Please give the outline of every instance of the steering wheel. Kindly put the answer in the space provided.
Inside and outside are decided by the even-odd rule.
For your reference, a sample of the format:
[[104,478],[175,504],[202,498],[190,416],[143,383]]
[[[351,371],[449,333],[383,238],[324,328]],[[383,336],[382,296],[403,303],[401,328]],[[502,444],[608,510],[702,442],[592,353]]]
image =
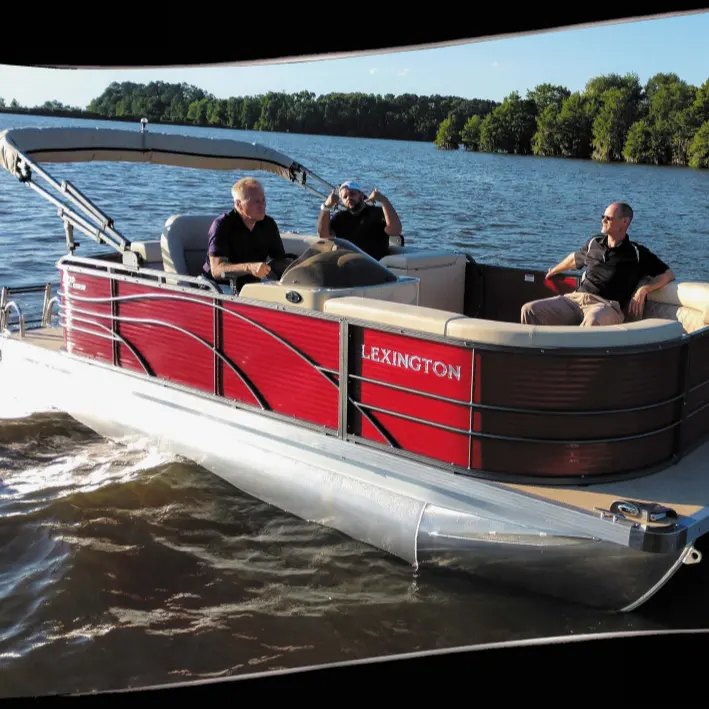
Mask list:
[[271,260],[269,263],[271,270],[262,280],[267,281],[279,281],[292,264],[298,257],[297,255],[290,253],[286,253],[284,258]]

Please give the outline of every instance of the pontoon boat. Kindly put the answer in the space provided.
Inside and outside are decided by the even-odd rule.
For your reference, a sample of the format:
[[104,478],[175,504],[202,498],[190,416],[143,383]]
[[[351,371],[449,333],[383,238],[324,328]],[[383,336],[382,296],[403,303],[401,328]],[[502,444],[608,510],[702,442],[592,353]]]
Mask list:
[[[649,296],[643,319],[607,327],[533,327],[518,323],[523,302],[575,288],[579,278],[568,274],[546,280],[544,272],[477,263],[471,255],[452,249],[428,249],[392,242],[389,254],[377,262],[346,241],[288,232],[282,238],[292,261],[278,276],[234,290],[201,277],[212,214],[167,214],[162,233],[147,241],[132,241],[74,185],[54,179],[40,164],[91,161],[131,161],[215,170],[275,173],[325,199],[332,186],[294,160],[272,149],[251,143],[140,131],[79,128],[17,128],[0,133],[0,162],[11,175],[52,202],[64,224],[68,253],[59,260],[60,284],[57,294],[45,282],[31,288],[3,287],[0,296],[0,367],[14,380],[43,389],[53,405],[105,436],[119,440],[135,435],[191,460],[252,495],[304,519],[331,527],[417,566],[436,566],[604,609],[629,611],[641,605],[683,566],[701,560],[695,544],[709,529],[709,283],[676,281]],[[108,248],[92,259],[75,256],[75,229]],[[35,321],[19,305],[19,298],[31,291],[44,296]]]

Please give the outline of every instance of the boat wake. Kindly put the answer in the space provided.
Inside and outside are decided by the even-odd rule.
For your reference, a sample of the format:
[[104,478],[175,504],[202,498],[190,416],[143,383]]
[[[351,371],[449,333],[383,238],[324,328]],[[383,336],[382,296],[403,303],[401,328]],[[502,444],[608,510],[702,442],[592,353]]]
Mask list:
[[[329,642],[317,625],[326,616],[364,608],[389,607],[419,603],[416,576],[406,564],[395,564],[383,554],[319,525],[309,524],[242,493],[202,468],[133,439],[118,444],[107,441],[65,414],[49,411],[0,421],[0,552],[4,561],[0,575],[0,669],[7,679],[4,694],[125,686],[132,675],[151,682],[157,676],[206,676],[225,667],[206,658],[204,662],[174,663],[175,658],[195,657],[189,646],[201,637],[210,645],[228,643],[236,652],[226,673],[278,666],[286,667],[321,658]],[[117,679],[104,673],[103,657],[135,648],[137,638],[151,650],[132,650]],[[278,618],[302,629],[309,642],[285,642],[276,626]],[[42,667],[41,689],[31,677]],[[173,662],[163,667],[158,657],[171,657]],[[264,636],[263,623],[271,628]]]

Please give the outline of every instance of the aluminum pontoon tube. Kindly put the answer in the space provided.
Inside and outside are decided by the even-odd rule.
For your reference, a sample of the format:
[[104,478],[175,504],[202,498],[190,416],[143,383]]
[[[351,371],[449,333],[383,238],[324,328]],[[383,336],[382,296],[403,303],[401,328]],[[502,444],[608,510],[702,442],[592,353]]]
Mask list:
[[522,589],[608,611],[626,611],[638,607],[658,591],[684,563],[696,563],[692,545],[666,553],[650,553],[590,536],[576,536],[533,529],[428,504],[423,513],[417,539],[417,555],[419,564],[463,572],[493,584]]

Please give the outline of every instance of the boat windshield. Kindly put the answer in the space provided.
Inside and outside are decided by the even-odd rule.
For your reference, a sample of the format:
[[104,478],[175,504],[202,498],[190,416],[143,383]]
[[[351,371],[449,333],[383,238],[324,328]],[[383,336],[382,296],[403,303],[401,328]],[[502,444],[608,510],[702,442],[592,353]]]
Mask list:
[[397,281],[397,276],[380,263],[347,240],[335,238],[317,241],[298,258],[292,262],[284,272],[280,280],[280,284],[334,288],[342,288],[377,285]]

